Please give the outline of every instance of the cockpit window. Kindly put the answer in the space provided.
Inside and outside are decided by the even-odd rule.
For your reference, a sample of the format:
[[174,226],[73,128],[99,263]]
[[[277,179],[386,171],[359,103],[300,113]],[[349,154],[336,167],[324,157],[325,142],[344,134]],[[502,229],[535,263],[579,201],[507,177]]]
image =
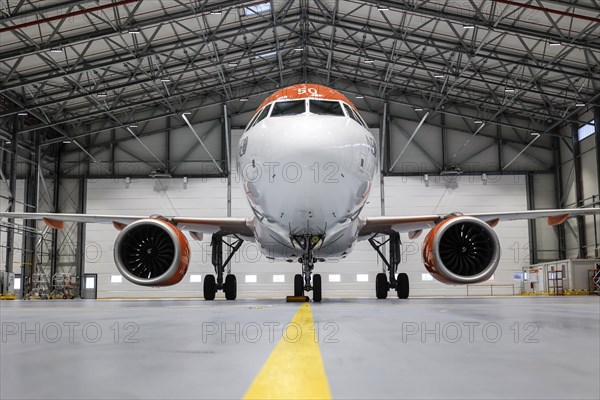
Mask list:
[[267,116],[270,109],[270,105],[265,107],[257,114],[257,115],[249,124],[246,130],[250,129],[251,128],[261,121]]
[[344,108],[349,117],[351,118],[364,127],[367,128],[366,124],[364,122],[360,117],[356,111],[350,107],[348,105],[344,104]]
[[310,100],[310,112],[314,114],[321,115],[344,116],[342,108],[338,101]]
[[305,112],[305,100],[297,100],[295,101],[282,101],[274,103],[273,109],[270,117],[289,116],[301,114]]

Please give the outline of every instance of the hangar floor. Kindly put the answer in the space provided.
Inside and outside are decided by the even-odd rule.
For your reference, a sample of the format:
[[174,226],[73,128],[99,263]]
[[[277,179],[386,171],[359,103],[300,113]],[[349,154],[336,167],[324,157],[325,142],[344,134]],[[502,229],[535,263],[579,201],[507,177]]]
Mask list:
[[416,298],[408,300],[327,299],[321,304],[287,304],[280,300],[242,299],[235,302],[190,300],[34,302],[8,301],[0,302],[0,319],[2,323],[0,398],[89,399],[112,398],[218,398],[286,397],[307,398],[489,398],[598,399],[600,395],[600,299],[596,297],[537,298],[533,297],[488,298]]

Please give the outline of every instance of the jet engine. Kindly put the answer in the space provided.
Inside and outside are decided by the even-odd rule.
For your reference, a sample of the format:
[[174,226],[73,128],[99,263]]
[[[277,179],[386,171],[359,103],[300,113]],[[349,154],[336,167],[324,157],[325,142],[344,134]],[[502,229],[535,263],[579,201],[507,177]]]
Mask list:
[[423,249],[423,259],[427,270],[439,281],[449,284],[471,284],[486,281],[492,276],[500,261],[500,247],[498,237],[492,227],[482,220],[473,217],[457,216],[444,220],[432,229],[425,239]]
[[190,250],[188,240],[180,230],[167,221],[152,218],[135,221],[124,228],[117,237],[114,249],[114,259],[119,272],[129,281],[136,284],[146,286],[168,286],[180,282],[186,273],[190,259]]

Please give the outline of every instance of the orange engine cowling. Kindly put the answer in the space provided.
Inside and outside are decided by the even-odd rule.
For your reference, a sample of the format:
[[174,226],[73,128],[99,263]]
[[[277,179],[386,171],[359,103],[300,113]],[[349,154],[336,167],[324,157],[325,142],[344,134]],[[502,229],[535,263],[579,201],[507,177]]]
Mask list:
[[452,284],[472,284],[488,280],[493,274],[497,267],[500,259],[500,247],[498,237],[494,230],[485,222],[477,218],[464,216],[458,216],[444,220],[431,230],[425,239],[423,247],[423,258],[425,266],[432,276],[443,283]]
[[114,259],[119,272],[129,281],[136,284],[146,286],[168,286],[180,282],[186,274],[190,259],[190,250],[188,240],[181,231],[169,222],[159,219],[142,219],[128,225],[121,231],[116,240],[114,250]]

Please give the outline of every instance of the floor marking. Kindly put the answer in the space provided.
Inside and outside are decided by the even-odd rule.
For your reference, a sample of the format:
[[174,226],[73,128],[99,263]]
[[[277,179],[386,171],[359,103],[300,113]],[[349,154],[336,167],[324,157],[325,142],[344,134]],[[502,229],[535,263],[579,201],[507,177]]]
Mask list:
[[302,304],[265,364],[254,380],[243,399],[330,399],[331,395],[323,364],[318,341],[316,337],[315,328],[309,303]]

